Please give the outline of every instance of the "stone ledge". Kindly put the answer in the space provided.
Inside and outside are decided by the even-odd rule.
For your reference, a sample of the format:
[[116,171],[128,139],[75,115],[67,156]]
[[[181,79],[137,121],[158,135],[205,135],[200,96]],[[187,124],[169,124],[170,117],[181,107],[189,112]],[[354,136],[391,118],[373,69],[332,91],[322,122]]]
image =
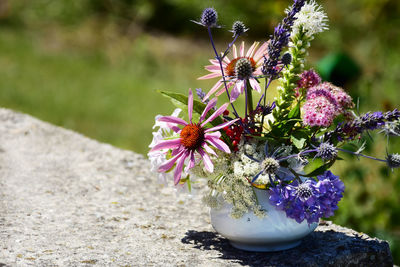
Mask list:
[[149,162],[142,156],[91,140],[79,134],[43,122],[29,116],[5,109],[0,109],[0,266],[181,266],[364,266],[393,266],[388,243],[327,222],[305,239],[300,247],[283,252],[271,253],[249,253],[232,248],[226,240],[215,233],[210,226],[208,211],[200,202],[201,193],[189,199],[181,195],[177,196],[172,188],[161,187],[149,169]]

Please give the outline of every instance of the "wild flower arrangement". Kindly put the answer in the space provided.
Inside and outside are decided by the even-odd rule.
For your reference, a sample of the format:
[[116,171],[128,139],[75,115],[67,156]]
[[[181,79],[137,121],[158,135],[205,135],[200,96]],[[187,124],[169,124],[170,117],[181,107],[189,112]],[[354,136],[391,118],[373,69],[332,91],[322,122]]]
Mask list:
[[[246,51],[244,41],[238,47],[234,44],[248,29],[242,21],[235,21],[232,28],[233,39],[224,52],[218,54],[213,39],[212,28],[221,28],[217,23],[217,12],[212,8],[206,8],[196,23],[206,28],[215,56],[205,68],[210,73],[198,79],[217,79],[215,85],[206,93],[196,88],[197,101],[190,89],[187,96],[169,92],[160,92],[171,98],[178,107],[171,116],[157,116],[154,127],[160,127],[154,134],[149,155],[153,167],[164,179],[173,169],[174,185],[190,184],[192,177],[203,177],[208,179],[209,193],[203,198],[210,207],[218,207],[223,200],[233,205],[231,217],[238,218],[251,211],[260,218],[267,213],[259,204],[254,190],[264,190],[269,196],[270,203],[286,213],[287,217],[295,219],[299,223],[306,220],[309,224],[333,215],[345,189],[343,182],[328,169],[339,159],[339,153],[349,153],[385,163],[391,169],[400,168],[400,154],[389,154],[381,159],[363,154],[362,134],[376,129],[389,136],[400,136],[400,111],[396,109],[388,112],[369,112],[359,116],[352,110],[355,106],[351,97],[345,90],[328,82],[323,82],[315,70],[304,70],[307,51],[314,36],[328,29],[327,17],[321,6],[313,0],[294,0],[294,4],[286,10],[286,16],[276,28],[268,41],[263,43],[255,42]],[[279,83],[277,95],[270,105],[265,94],[273,81]],[[244,95],[245,105],[244,115],[240,116],[235,105],[240,95]],[[230,101],[217,107],[217,97],[225,93]],[[358,150],[352,151],[342,148],[345,143],[358,144]],[[303,168],[308,165],[314,167],[306,174]],[[256,101],[252,98],[255,90],[260,97]]]

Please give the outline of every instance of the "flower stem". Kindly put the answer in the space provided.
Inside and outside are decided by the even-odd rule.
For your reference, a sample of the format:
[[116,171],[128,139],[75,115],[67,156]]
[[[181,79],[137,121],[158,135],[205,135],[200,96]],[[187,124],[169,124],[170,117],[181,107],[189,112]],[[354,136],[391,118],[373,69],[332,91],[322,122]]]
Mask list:
[[339,150],[343,152],[349,153],[358,156],[356,157],[360,156],[370,159],[383,162],[387,162],[387,160],[377,158],[370,156],[364,155],[360,153],[355,152],[340,148],[336,148]]
[[254,109],[253,106],[252,89],[250,85],[250,84],[249,80],[244,81],[246,82],[247,99],[247,105],[249,114],[253,114],[252,113]]
[[232,42],[230,43],[229,44],[227,48],[221,57],[221,60],[223,60],[223,59],[228,53],[233,44],[234,44],[239,36],[240,35],[235,35],[235,36]]
[[[218,60],[221,72],[224,85],[229,101],[230,101],[230,95],[227,87],[227,83],[225,77],[223,68],[222,64],[222,60],[220,56],[219,56],[215,46],[211,31],[211,27],[207,27],[208,33],[210,40],[212,46],[217,60]],[[240,118],[232,102],[230,102],[233,112],[236,117],[236,118]]]

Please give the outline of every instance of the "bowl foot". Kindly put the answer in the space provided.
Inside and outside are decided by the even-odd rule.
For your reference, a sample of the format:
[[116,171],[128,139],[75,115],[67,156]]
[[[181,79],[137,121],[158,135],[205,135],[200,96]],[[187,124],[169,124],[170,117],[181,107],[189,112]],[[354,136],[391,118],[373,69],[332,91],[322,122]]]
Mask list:
[[252,243],[245,243],[233,241],[230,241],[230,244],[235,248],[247,251],[262,252],[269,252],[280,251],[290,249],[296,247],[301,244],[301,240],[294,240],[296,241],[283,242],[272,244]]

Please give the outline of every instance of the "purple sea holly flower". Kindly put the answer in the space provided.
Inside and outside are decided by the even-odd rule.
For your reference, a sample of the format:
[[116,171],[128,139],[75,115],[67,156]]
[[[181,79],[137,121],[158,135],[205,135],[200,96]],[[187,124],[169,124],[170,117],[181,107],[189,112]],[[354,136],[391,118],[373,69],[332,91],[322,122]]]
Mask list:
[[344,188],[344,184],[340,181],[338,176],[333,175],[330,171],[326,171],[324,174],[317,177],[319,181],[307,180],[301,183],[296,180],[287,185],[279,184],[269,190],[270,195],[269,199],[271,204],[275,206],[279,209],[285,211],[287,217],[294,219],[299,223],[305,220],[310,224],[314,222],[318,222],[321,217],[331,217],[337,208],[338,203],[343,196]]
[[[192,90],[189,90],[188,103],[188,111],[189,123],[180,118],[172,116],[164,116],[157,119],[161,122],[167,122],[169,127],[176,133],[179,138],[169,139],[163,140],[159,142],[152,148],[150,152],[168,149],[172,150],[171,154],[172,158],[167,161],[159,167],[158,172],[166,172],[176,165],[174,173],[174,181],[177,185],[181,178],[184,164],[186,159],[190,159],[185,170],[186,172],[195,166],[195,154],[198,153],[203,160],[205,168],[208,172],[213,172],[213,164],[209,155],[217,155],[210,146],[212,146],[226,153],[230,153],[229,147],[220,139],[221,134],[218,130],[231,125],[239,119],[232,120],[211,128],[205,128],[205,126],[223,113],[227,108],[229,104],[227,103],[223,105],[210,116],[206,119],[207,113],[214,108],[217,102],[216,98],[210,100],[201,115],[198,123],[192,123],[193,103],[193,95]],[[184,127],[182,129],[177,126],[179,125]]]

